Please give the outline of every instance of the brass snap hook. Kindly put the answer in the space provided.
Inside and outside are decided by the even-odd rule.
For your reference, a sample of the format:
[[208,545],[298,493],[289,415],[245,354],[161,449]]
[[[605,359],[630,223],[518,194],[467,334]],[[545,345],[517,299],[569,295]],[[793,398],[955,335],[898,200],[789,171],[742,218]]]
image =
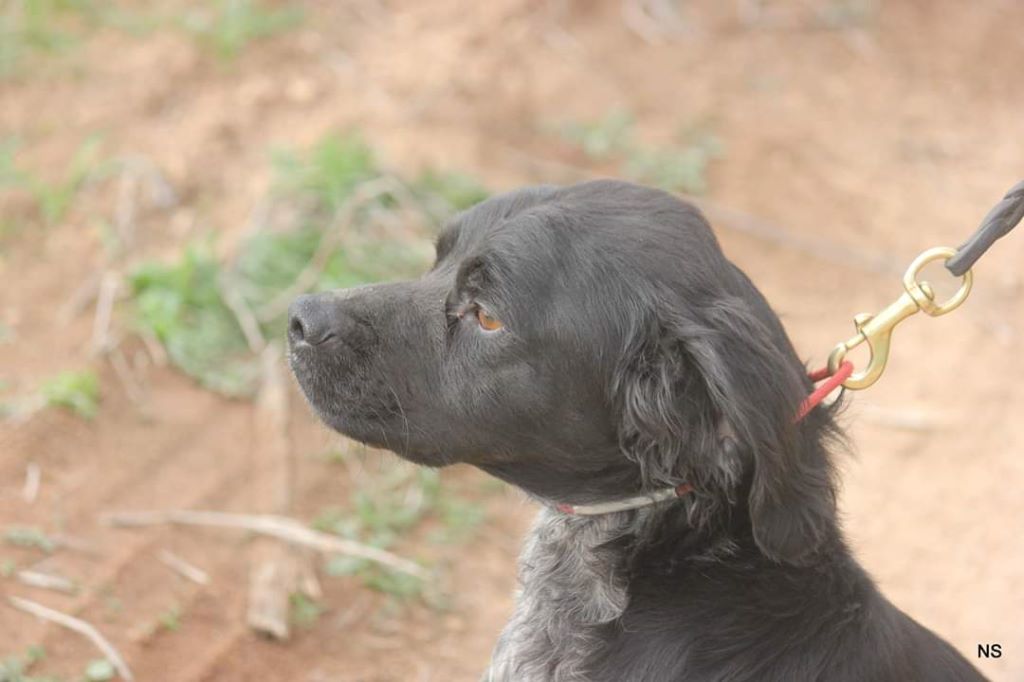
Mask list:
[[867,368],[851,375],[842,385],[847,388],[855,390],[867,388],[876,382],[884,371],[889,355],[892,331],[900,322],[920,311],[935,317],[951,312],[961,305],[969,295],[973,282],[973,273],[969,269],[962,275],[960,289],[945,302],[936,303],[934,291],[928,282],[918,280],[919,273],[928,263],[938,260],[946,261],[956,254],[956,250],[949,247],[935,247],[922,252],[910,265],[903,277],[904,291],[898,299],[875,315],[863,313],[855,316],[854,322],[857,334],[846,341],[839,343],[830,354],[827,364],[831,373],[836,372],[850,350],[866,342],[871,353]]

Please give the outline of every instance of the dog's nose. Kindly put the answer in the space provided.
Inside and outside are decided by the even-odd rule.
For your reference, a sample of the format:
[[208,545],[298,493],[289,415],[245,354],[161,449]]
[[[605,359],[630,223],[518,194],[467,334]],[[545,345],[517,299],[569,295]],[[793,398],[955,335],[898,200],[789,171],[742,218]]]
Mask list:
[[288,334],[290,342],[294,344],[305,343],[312,346],[316,346],[335,336],[333,317],[328,307],[314,295],[300,295],[294,300],[289,309],[289,321]]

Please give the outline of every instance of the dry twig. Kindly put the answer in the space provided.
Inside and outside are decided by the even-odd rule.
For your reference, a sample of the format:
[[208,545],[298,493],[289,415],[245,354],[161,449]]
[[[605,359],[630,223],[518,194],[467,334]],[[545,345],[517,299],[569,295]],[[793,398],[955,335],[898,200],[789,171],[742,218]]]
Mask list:
[[175,554],[167,550],[161,550],[158,556],[160,561],[183,577],[195,583],[206,587],[210,581],[209,575],[204,571]]
[[275,473],[275,490],[269,492],[273,505],[265,511],[282,514],[290,514],[293,498],[293,489],[296,476],[294,459],[288,435],[289,408],[286,384],[282,369],[283,351],[277,343],[271,343],[266,346],[260,355],[262,383],[257,399],[257,408],[255,425],[263,461],[260,465],[269,465]]
[[147,353],[155,366],[160,367],[166,367],[169,362],[168,352],[158,337],[153,333],[146,329],[140,329],[138,334],[146,348]]
[[251,567],[246,620],[250,628],[259,633],[284,641],[290,637],[290,607],[291,595],[301,588],[300,578],[301,572],[299,564],[303,557],[299,554],[280,544],[263,548],[260,559]]
[[81,313],[96,297],[98,293],[102,274],[94,272],[76,289],[58,311],[57,320],[62,325],[67,324]]
[[626,27],[632,31],[649,45],[661,45],[669,41],[675,36],[683,32],[684,26],[676,7],[662,0],[623,0],[620,9],[622,19]]
[[146,397],[145,392],[136,378],[123,353],[119,347],[115,346],[110,349],[108,357],[112,367],[126,394],[131,399],[133,406],[143,411],[146,404]]
[[429,574],[425,569],[414,562],[391,553],[354,541],[333,536],[308,528],[294,519],[272,515],[252,515],[236,513],[209,511],[169,510],[165,511],[123,512],[105,515],[104,520],[111,525],[121,527],[136,527],[166,524],[229,528],[247,531],[314,549],[327,554],[341,554],[369,560],[389,568],[420,578],[426,578]]
[[266,346],[266,341],[260,328],[259,323],[235,285],[233,279],[230,275],[224,274],[219,279],[218,284],[223,300],[236,319],[242,331],[251,352],[255,354],[261,353]]
[[9,596],[8,601],[15,608],[71,630],[89,639],[101,652],[124,680],[131,682],[135,679],[121,655],[97,629],[85,621],[49,608],[30,600],[14,596]]
[[68,594],[74,594],[77,590],[75,584],[70,580],[64,577],[38,571],[30,570],[19,570],[15,575],[19,582],[27,586],[32,587],[51,590]]
[[882,427],[906,431],[926,433],[942,430],[949,421],[947,416],[928,409],[911,407],[897,408],[883,406],[866,402],[860,405],[858,410],[859,414],[865,421]]
[[113,307],[120,284],[120,277],[113,271],[109,270],[104,272],[100,279],[91,343],[92,353],[97,354],[107,351],[111,346],[109,332],[112,315]]
[[36,462],[29,462],[26,466],[26,474],[25,481],[22,492],[23,498],[28,504],[32,504],[36,501],[40,489],[41,475],[41,468]]

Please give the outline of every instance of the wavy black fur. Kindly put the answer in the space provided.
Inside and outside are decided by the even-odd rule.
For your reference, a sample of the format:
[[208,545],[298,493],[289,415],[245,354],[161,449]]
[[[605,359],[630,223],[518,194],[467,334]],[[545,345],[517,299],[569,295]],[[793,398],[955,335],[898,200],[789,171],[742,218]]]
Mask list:
[[[498,682],[894,681],[958,682],[983,679],[954,649],[886,601],[852,556],[839,528],[830,444],[838,434],[831,412],[820,407],[798,424],[792,415],[812,386],[777,317],[749,279],[724,257],[706,221],[695,208],[665,193],[621,182],[600,181],[563,188],[529,188],[494,198],[457,217],[441,236],[435,266],[419,280],[302,297],[293,306],[290,333],[292,367],[313,408],[340,432],[429,466],[466,462],[514,484],[542,502],[590,503],[689,482],[696,493],[664,505],[583,519],[543,509],[521,558],[522,592],[484,678]],[[506,325],[498,332],[482,330],[474,315],[480,306]]]

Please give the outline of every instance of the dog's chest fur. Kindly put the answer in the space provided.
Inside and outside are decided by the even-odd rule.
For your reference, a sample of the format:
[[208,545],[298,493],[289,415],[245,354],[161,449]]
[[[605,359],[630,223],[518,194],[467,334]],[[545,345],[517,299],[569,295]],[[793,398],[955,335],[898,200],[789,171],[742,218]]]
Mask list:
[[626,582],[620,553],[607,545],[629,534],[635,520],[632,514],[609,514],[596,517],[574,517],[545,509],[540,514],[520,556],[519,576],[521,587],[515,611],[497,643],[488,673],[483,677],[486,682],[574,682],[586,679],[584,665],[588,657],[601,644],[596,628],[619,617],[627,606]]

